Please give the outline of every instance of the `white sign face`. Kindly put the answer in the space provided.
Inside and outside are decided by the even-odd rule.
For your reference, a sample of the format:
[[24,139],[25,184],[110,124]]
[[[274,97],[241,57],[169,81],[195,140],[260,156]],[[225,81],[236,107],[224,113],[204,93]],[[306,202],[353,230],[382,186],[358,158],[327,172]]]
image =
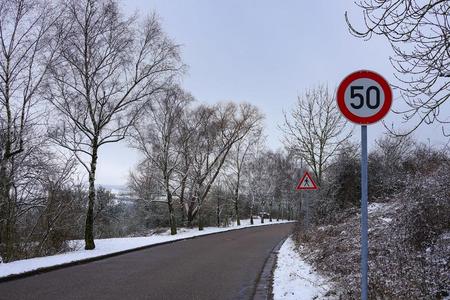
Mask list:
[[351,113],[359,117],[365,118],[370,117],[376,114],[380,111],[383,106],[385,99],[384,93],[382,87],[374,80],[367,78],[360,78],[353,81],[345,90],[344,98],[345,104]]
[[386,80],[376,73],[363,70],[348,75],[341,83],[337,91],[337,104],[343,115],[349,120],[358,124],[370,124],[379,121],[389,112],[392,101],[392,92]]
[[302,188],[308,188],[313,187],[312,183],[311,182],[307,176],[298,186]]

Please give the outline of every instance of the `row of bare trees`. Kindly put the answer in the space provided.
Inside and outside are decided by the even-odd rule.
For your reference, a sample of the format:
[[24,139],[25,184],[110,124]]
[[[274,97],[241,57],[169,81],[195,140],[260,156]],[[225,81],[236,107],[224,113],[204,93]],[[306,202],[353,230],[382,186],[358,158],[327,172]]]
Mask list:
[[[249,104],[221,103],[214,105],[194,105],[192,96],[176,87],[160,97],[154,104],[146,107],[146,115],[133,126],[131,143],[142,155],[142,161],[131,174],[129,185],[141,208],[156,205],[165,207],[162,211],[173,234],[177,234],[177,226],[198,226],[201,231],[205,225],[228,225],[232,219],[239,225],[242,217],[250,218],[252,224],[254,215],[261,216],[261,223],[267,216],[271,222],[273,216],[293,219],[296,215],[298,204],[294,189],[300,170],[295,158],[281,151],[273,152],[266,149],[262,126],[262,116],[256,107]],[[161,211],[155,209],[155,219],[160,217]]]
[[[36,234],[38,226],[32,226],[27,234],[21,231],[21,224],[30,224],[29,219],[41,224],[43,216],[50,208],[56,211],[45,218],[50,231],[53,223],[60,219],[69,203],[61,202],[61,190],[73,195],[79,165],[86,170],[89,183],[88,196],[84,226],[85,249],[94,249],[94,210],[96,203],[95,180],[99,149],[103,145],[120,141],[126,137],[129,130],[143,112],[145,106],[175,83],[185,68],[180,58],[179,47],[165,35],[156,16],[152,14],[144,19],[135,16],[126,17],[115,0],[63,0],[59,1],[33,0],[2,0],[0,6],[0,255],[7,262],[15,257],[20,244],[26,241],[24,235],[32,236]],[[49,238],[44,234],[43,241]]]
[[59,119],[51,133],[51,138],[61,146],[72,152],[88,173],[89,181],[89,197],[85,229],[86,250],[95,248],[93,233],[93,214],[95,202],[95,179],[99,148],[104,144],[117,142],[125,138],[129,128],[141,113],[144,106],[172,83],[183,67],[180,61],[178,47],[165,36],[158,21],[154,15],[142,21],[132,18],[123,17],[115,1],[98,1],[88,0],[62,2],[62,16],[57,23],[58,35],[63,38],[59,46],[57,58],[51,63],[48,80],[45,85],[47,98],[59,112]]
[[[171,233],[176,234],[177,230],[174,201],[180,207],[181,221],[191,227],[196,218],[200,230],[204,228],[203,209],[212,188],[222,174],[228,173],[227,178],[232,179],[233,191],[233,200],[235,204],[237,218],[239,219],[238,204],[243,165],[250,148],[257,138],[261,138],[261,126],[262,116],[256,107],[249,104],[222,103],[214,105],[192,105],[193,100],[191,96],[178,87],[173,87],[164,93],[151,105],[144,107],[145,117],[141,118],[133,127],[131,144],[143,154],[143,161],[130,178],[130,186],[141,201],[152,202],[163,202],[167,204]],[[149,185],[150,180],[157,184]]]

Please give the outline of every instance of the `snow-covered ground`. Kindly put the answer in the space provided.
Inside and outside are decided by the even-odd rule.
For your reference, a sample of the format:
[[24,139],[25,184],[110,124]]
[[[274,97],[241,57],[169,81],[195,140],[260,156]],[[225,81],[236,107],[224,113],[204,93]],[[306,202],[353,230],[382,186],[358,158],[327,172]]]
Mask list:
[[241,226],[234,225],[227,228],[207,227],[202,231],[195,229],[189,229],[181,228],[177,235],[171,236],[170,231],[160,234],[156,234],[144,237],[117,238],[105,239],[99,239],[95,240],[96,248],[88,251],[83,249],[83,241],[74,241],[75,245],[78,250],[57,255],[20,260],[9,263],[0,263],[0,278],[14,274],[18,274],[42,268],[49,267],[100,256],[127,250],[160,243],[188,238],[212,233],[221,232],[256,226],[276,224],[290,222],[288,221],[278,221],[269,222],[267,219],[264,224],[260,224],[259,220],[255,220],[255,224],[251,225],[249,220],[241,220]]
[[313,268],[306,262],[302,258],[295,249],[295,244],[290,236],[283,244],[278,253],[276,269],[275,268],[273,283],[273,290],[274,300],[282,299],[287,300],[292,299],[292,300],[333,299],[333,296],[329,296],[326,294],[330,291],[331,286],[327,280],[315,272]]

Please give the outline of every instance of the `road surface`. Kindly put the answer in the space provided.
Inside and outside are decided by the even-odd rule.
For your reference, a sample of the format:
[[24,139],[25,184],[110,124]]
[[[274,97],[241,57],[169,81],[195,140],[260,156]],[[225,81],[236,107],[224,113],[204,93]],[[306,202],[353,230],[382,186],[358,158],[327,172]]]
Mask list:
[[8,282],[0,283],[0,299],[84,299],[184,299],[206,299],[210,300],[227,299],[251,299],[254,291],[255,284],[267,258],[272,250],[292,229],[292,224],[275,225],[256,227],[216,234],[159,246],[93,262],[61,269]]

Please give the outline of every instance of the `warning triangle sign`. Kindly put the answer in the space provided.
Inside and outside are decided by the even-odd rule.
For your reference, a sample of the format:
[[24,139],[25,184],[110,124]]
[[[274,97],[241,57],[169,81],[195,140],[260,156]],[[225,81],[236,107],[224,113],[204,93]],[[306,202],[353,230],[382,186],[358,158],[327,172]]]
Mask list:
[[317,190],[318,188],[317,186],[308,172],[305,172],[299,183],[296,188],[296,190]]

